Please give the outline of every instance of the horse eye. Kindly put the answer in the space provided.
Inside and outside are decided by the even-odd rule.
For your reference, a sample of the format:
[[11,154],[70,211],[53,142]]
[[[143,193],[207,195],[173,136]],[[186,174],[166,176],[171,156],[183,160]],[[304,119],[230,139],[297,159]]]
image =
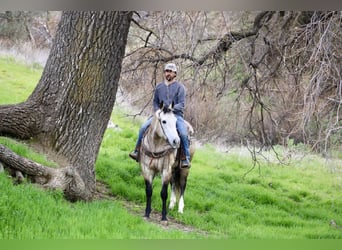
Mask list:
[[164,120],[161,122],[164,124],[166,124],[166,121]]

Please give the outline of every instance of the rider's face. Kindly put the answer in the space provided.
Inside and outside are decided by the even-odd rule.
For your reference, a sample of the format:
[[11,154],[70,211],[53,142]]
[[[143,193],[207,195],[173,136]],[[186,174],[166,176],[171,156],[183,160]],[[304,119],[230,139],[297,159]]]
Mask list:
[[166,70],[164,71],[165,77],[165,79],[170,82],[171,81],[176,77],[176,72],[174,72],[170,70]]

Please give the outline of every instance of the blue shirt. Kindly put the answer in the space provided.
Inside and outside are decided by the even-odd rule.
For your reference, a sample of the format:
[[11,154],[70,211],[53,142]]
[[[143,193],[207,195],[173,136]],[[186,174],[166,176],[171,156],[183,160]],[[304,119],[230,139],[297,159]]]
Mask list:
[[166,83],[162,82],[158,84],[157,85],[154,93],[153,104],[153,108],[154,112],[160,108],[159,106],[162,101],[166,106],[169,106],[173,101],[174,103],[174,113],[183,117],[184,116],[185,100],[186,92],[185,88],[183,84],[176,81],[175,81],[168,85]]

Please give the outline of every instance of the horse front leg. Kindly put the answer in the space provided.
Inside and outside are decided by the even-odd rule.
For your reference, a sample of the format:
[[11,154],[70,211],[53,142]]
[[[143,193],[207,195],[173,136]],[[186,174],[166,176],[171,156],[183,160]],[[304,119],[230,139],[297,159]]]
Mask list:
[[167,221],[167,216],[166,218],[167,212],[167,204],[166,206],[168,195],[168,182],[164,183],[163,182],[161,193],[160,193],[162,201],[162,221]]
[[146,204],[145,213],[144,217],[147,218],[149,218],[151,211],[151,206],[152,190],[153,192],[152,188],[152,184],[149,180],[145,180],[145,184],[146,200]]

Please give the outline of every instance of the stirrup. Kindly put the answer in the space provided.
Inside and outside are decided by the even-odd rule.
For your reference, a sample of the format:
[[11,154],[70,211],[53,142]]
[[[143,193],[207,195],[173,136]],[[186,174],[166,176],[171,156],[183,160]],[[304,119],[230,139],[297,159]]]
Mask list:
[[182,160],[181,163],[181,168],[186,169],[186,168],[190,168],[191,166],[190,161],[186,160]]
[[134,150],[136,151],[134,151],[130,153],[129,152],[129,156],[133,159],[138,162],[139,161],[138,156],[138,151]]

